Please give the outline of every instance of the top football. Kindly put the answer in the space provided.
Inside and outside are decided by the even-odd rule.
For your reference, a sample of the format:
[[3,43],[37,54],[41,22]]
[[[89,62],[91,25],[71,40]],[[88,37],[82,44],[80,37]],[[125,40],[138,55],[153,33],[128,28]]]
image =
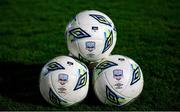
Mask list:
[[88,11],[83,11],[77,14],[69,23],[66,28],[66,32],[65,34],[67,42],[68,49],[73,56],[85,62],[96,62],[100,60],[109,56],[109,55],[112,51],[116,43],[116,35],[117,37],[116,29],[113,22],[112,21],[108,16],[101,12],[93,10],[86,10]]

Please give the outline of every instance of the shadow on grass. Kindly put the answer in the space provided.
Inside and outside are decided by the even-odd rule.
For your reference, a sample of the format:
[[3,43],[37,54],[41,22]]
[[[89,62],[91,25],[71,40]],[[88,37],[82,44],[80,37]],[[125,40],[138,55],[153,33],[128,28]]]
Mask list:
[[41,96],[39,89],[39,76],[41,69],[43,65],[26,65],[18,63],[0,63],[0,86],[1,90],[0,93],[1,95],[11,99],[14,101],[16,101],[25,103],[40,104],[42,105],[43,99]]
[[[1,95],[11,99],[14,101],[18,102],[27,103],[38,105],[46,106],[48,105],[41,95],[39,89],[39,77],[43,64],[31,65],[26,65],[19,63],[0,63],[0,90],[1,88],[0,95]],[[92,87],[91,80],[92,76],[90,79],[90,82],[88,94],[87,96],[83,102],[83,104],[94,106],[100,103],[96,97],[95,96],[94,91]]]
[[[87,96],[84,101],[85,104],[92,106],[96,106],[101,104],[101,103],[96,96],[93,88],[92,81],[92,76],[90,72],[90,74],[89,80],[90,78],[89,83],[89,88]],[[89,71],[91,72],[92,70]]]

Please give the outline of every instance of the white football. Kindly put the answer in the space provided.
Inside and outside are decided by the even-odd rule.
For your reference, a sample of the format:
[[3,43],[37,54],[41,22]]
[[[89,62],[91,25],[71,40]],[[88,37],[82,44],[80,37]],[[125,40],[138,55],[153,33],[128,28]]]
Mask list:
[[54,105],[70,106],[74,104],[76,104],[82,101],[86,96],[88,92],[89,84],[89,72],[87,66],[82,63],[70,57],[66,56],[60,56],[58,57],[57,57],[48,62],[42,69],[40,76],[40,91],[44,99],[48,102]]
[[116,30],[114,25],[112,21],[108,16],[101,12],[94,10],[87,10],[79,13],[70,21],[66,28],[65,35],[67,42],[68,49],[73,56],[80,59],[81,60],[87,62],[95,62],[100,60],[109,56],[109,55],[112,51],[116,43]]
[[141,69],[137,63],[131,59],[125,56],[119,55],[112,55],[98,63],[94,69],[93,74],[93,82],[95,93],[100,101],[105,104],[120,106],[124,105],[130,102],[134,101],[134,99],[138,97],[142,91],[144,82],[143,77],[143,75]]

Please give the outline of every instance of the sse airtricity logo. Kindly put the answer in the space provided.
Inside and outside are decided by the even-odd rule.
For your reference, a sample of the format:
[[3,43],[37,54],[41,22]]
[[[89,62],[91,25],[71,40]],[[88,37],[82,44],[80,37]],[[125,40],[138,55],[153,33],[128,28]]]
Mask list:
[[89,41],[85,43],[86,45],[86,50],[89,50],[87,51],[92,52],[95,48],[95,42],[91,41]]
[[113,78],[114,78],[119,81],[119,79],[120,81],[123,76],[123,70],[119,69],[115,69],[114,71],[113,69]]
[[66,84],[68,81],[68,77],[70,77],[66,74],[59,74],[58,77],[58,82],[62,85]]

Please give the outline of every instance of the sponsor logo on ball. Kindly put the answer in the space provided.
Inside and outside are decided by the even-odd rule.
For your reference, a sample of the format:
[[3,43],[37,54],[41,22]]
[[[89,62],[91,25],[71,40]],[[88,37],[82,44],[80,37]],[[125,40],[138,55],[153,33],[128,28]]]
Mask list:
[[115,69],[114,71],[113,69],[113,77],[117,80],[119,81],[119,79],[120,81],[123,76],[123,70],[119,69]]
[[58,82],[62,85],[66,84],[68,81],[68,75],[66,74],[59,74],[58,77]]

